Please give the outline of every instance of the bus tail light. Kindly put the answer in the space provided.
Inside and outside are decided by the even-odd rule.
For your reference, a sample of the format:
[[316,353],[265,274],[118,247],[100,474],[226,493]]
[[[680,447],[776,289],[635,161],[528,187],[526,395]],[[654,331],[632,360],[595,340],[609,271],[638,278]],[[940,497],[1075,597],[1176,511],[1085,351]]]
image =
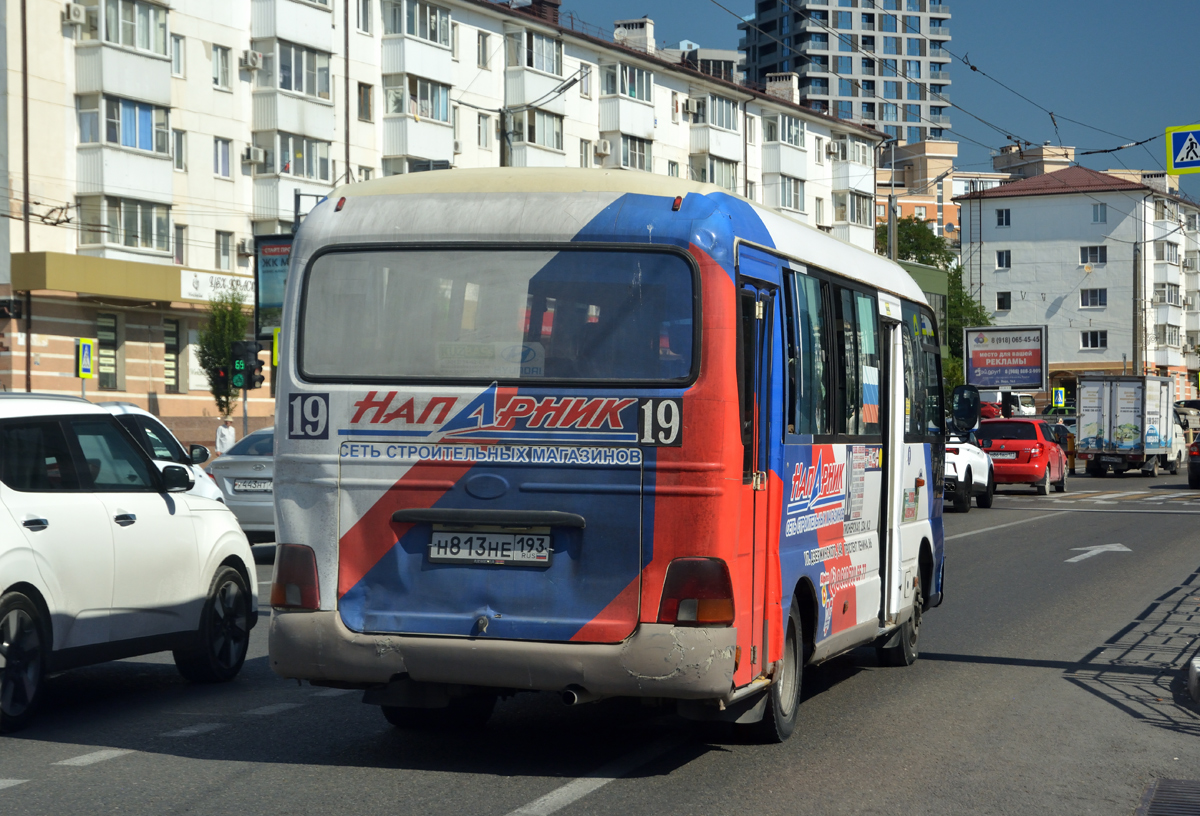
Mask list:
[[271,591],[271,603],[273,607],[316,610],[320,608],[318,576],[314,551],[308,546],[292,544],[280,544],[277,548]]
[[686,626],[718,625],[727,626],[734,624],[734,610],[732,583],[726,562],[714,558],[688,557],[673,560],[667,570],[658,618],[658,622]]

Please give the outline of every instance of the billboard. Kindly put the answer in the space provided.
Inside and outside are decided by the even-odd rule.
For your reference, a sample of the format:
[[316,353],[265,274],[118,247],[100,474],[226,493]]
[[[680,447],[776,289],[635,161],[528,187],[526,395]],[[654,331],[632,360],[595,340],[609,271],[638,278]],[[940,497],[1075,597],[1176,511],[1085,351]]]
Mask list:
[[255,280],[256,284],[255,311],[255,338],[268,340],[280,325],[285,290],[293,238],[290,234],[255,236]]
[[1045,391],[1047,387],[1047,326],[1033,326],[964,328],[965,383],[981,388],[1009,388],[1017,390]]

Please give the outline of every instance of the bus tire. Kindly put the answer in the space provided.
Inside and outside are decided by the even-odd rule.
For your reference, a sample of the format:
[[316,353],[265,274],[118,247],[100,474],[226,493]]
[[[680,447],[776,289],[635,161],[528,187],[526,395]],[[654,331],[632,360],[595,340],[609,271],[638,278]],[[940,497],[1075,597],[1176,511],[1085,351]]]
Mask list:
[[478,693],[452,699],[446,708],[419,708],[400,706],[381,706],[382,713],[389,723],[398,728],[410,730],[449,729],[479,730],[484,727],[492,715],[498,695],[489,693]]
[[912,616],[899,629],[892,645],[876,647],[877,657],[881,665],[898,667],[911,665],[919,658],[919,644],[922,610],[924,602],[921,580],[917,576],[915,587]]
[[808,652],[798,603],[793,596],[788,618],[784,644],[784,652],[774,681],[768,689],[765,711],[761,720],[746,727],[757,742],[772,743],[781,743],[788,739],[794,730],[801,698],[804,665]]
[[194,645],[173,651],[174,662],[180,674],[192,683],[213,683],[230,681],[240,672],[247,654],[250,630],[250,594],[240,573],[231,567],[225,566],[217,570],[209,595],[203,607]]

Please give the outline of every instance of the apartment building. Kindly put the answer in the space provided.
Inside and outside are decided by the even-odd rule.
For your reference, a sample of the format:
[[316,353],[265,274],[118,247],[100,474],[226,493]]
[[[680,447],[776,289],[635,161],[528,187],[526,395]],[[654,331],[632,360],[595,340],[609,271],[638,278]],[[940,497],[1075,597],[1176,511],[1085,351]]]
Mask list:
[[[87,384],[89,398],[129,400],[155,411],[187,441],[208,442],[216,417],[206,378],[196,363],[196,341],[209,299],[225,289],[253,293],[253,237],[291,231],[295,219],[335,186],[389,174],[480,166],[583,167],[689,177],[717,184],[866,248],[873,245],[871,210],[878,133],[802,106],[797,76],[784,74],[762,91],[740,86],[705,53],[658,55],[650,19],[619,21],[604,33],[558,16],[558,0],[539,0],[523,8],[478,0],[131,0],[28,0],[29,116],[28,187],[23,175],[19,17],[14,3],[8,6],[8,136],[11,147],[10,236],[13,252],[11,279],[0,280],[0,387],[79,394],[72,367],[75,337],[98,338],[100,377]],[[267,388],[249,400],[254,425],[269,423],[274,408]],[[22,212],[29,195],[28,242]]]
[[745,34],[739,46],[746,55],[746,71],[749,82],[766,83],[769,74],[794,72],[802,76],[801,99],[804,104],[838,118],[869,124],[906,145],[950,137],[949,53],[945,50],[950,40],[950,6],[925,0],[758,0],[754,15],[738,25]]
[[956,197],[961,209],[963,265],[972,289],[998,325],[1049,325],[1049,371],[1052,387],[1063,387],[1073,396],[1078,375],[1092,373],[1139,373],[1157,374],[1175,379],[1177,399],[1196,397],[1200,360],[1200,260],[1200,205],[1178,195],[1160,172],[1118,177],[1075,165]]

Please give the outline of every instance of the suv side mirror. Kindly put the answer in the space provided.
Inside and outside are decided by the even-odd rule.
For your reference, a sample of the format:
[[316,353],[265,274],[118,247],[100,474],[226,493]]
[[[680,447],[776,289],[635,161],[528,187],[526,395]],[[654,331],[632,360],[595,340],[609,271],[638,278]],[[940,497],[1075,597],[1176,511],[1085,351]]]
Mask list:
[[964,435],[968,433],[978,425],[980,419],[981,403],[979,391],[974,385],[960,385],[955,388],[952,395],[952,413],[954,429]]
[[210,451],[203,445],[194,444],[190,446],[189,452],[190,458],[192,463],[198,465],[208,460],[210,456]]
[[168,465],[162,469],[163,484],[167,492],[185,492],[191,489],[194,482],[187,468],[179,465]]

